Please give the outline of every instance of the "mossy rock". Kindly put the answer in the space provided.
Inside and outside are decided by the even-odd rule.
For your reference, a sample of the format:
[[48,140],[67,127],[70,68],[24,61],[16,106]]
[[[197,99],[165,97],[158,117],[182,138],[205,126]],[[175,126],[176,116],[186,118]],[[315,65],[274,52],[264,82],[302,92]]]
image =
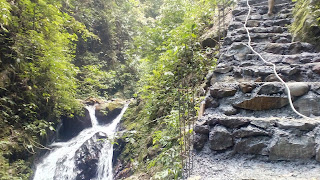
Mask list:
[[294,21],[292,25],[291,26],[291,31],[293,34],[295,42],[296,41],[302,41],[311,43],[315,45],[320,50],[320,46],[318,42],[320,39],[320,11],[319,7],[320,3],[313,0],[301,0],[297,1],[296,6],[293,12],[294,16]]
[[96,107],[96,115],[97,119],[99,122],[99,124],[107,124],[109,123],[120,114],[123,107],[126,102],[124,101],[126,100],[118,99],[114,99],[116,100],[112,100],[104,102],[100,102]]

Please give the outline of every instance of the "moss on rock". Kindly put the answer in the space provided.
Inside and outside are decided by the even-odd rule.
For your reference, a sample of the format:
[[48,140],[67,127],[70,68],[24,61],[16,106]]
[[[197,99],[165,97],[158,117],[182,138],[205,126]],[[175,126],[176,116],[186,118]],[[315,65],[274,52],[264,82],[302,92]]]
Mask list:
[[297,2],[295,8],[293,12],[294,17],[294,21],[291,26],[290,28],[295,40],[309,42],[315,45],[319,50],[320,48],[320,44],[318,43],[320,39],[320,2],[315,0],[297,0]]

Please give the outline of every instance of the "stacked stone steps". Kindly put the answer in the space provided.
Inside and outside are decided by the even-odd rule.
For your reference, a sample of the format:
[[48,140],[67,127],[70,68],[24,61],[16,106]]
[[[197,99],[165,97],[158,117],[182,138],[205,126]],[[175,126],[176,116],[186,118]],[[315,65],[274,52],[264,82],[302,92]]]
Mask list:
[[[262,0],[249,0],[248,2],[250,3],[248,4],[252,6],[257,5],[267,5],[268,3],[268,1]],[[276,2],[275,0],[275,5],[286,3],[293,2],[290,0],[277,0]],[[247,6],[247,0],[241,0],[240,2],[239,0],[238,6],[241,7]]]
[[[231,83],[221,82],[215,84],[210,88],[209,93],[205,100],[206,112],[205,116],[198,121],[195,127],[195,141],[194,145],[195,149],[200,150],[207,144],[212,151],[218,152],[231,151],[232,153],[261,155],[266,156],[271,160],[315,159],[320,162],[320,118],[307,119],[299,118],[288,106],[288,101],[284,86],[278,82],[235,82]],[[312,114],[319,116],[320,86],[320,82],[312,82],[308,83],[302,82],[296,82],[288,84],[292,93],[292,99],[297,110],[308,116]],[[309,108],[313,108],[311,112]]]
[[318,51],[316,51],[314,46],[308,43],[295,42],[289,43],[275,43],[269,42],[271,43],[266,43],[262,42],[264,43],[253,43],[251,44],[254,49],[258,52],[260,53],[263,52],[271,53],[281,55],[289,55],[300,54],[306,52],[312,53],[316,53]]
[[[234,81],[232,82],[219,82],[210,87],[208,95],[205,100],[205,107],[208,111],[209,115],[213,113],[217,115],[242,116],[246,115],[249,116],[253,115],[253,111],[266,111],[281,108],[289,104],[285,87],[281,82],[248,82],[246,81],[242,82]],[[303,114],[307,116],[313,115],[320,116],[320,112],[316,111],[320,106],[315,102],[320,100],[320,82],[291,82],[287,84],[290,88],[294,106]],[[305,107],[301,106],[301,102],[304,102],[312,97],[312,101],[307,108],[310,111],[305,111]],[[292,117],[297,117],[297,115],[293,112],[289,106],[284,109],[284,113],[293,114]],[[274,114],[267,114],[263,116],[274,116]],[[262,114],[265,112],[255,112],[255,114]],[[261,100],[265,100],[265,103],[260,103]],[[249,110],[249,112],[245,112],[245,110]]]
[[[250,34],[251,40],[251,42],[256,43],[262,43],[266,42],[277,43],[281,42],[282,43],[288,43],[292,42],[292,38],[291,34],[287,33],[252,33]],[[248,42],[248,36],[245,34],[240,34],[242,35],[237,35],[225,38],[224,43],[224,45],[230,45],[234,42]]]
[[[218,64],[215,70],[207,76],[208,93],[205,99],[205,112],[195,128],[196,135],[195,148],[200,151],[205,144],[209,146],[211,150],[217,152],[232,151],[233,153],[261,155],[266,156],[271,160],[314,159],[320,162],[320,118],[309,119],[301,118],[290,107],[286,91],[283,84],[281,84],[274,74],[272,66],[266,64],[247,46],[248,38],[244,23],[248,11],[246,0],[241,0],[238,7],[233,12],[234,17],[228,28],[227,35],[220,50]],[[276,1],[274,16],[267,16],[267,0],[249,0],[252,8],[248,24],[253,49],[262,55],[266,61],[271,62],[277,65],[276,70],[280,77],[287,82],[292,92],[293,104],[298,111],[306,116],[315,117],[320,116],[320,55],[310,43],[294,42],[292,37],[288,30],[288,25],[292,24],[292,9],[294,5],[290,0],[280,0]]]
[[[260,26],[261,27],[267,28],[277,26],[286,26],[292,23],[292,19],[287,18],[285,19],[267,20],[248,20],[247,25],[247,27],[251,28]],[[229,26],[228,30],[240,29],[240,28],[244,27],[244,23],[243,23],[240,21],[234,21],[232,25]]]
[[[292,66],[301,65],[306,65],[308,62],[311,66],[320,62],[320,53],[307,53],[292,55],[277,55],[270,53],[261,53],[262,57],[268,62],[269,62],[273,63],[277,65],[288,65]],[[265,63],[259,59],[261,58],[256,54],[246,54],[245,59],[247,60],[243,62],[233,62],[232,66],[233,65],[236,65],[242,67],[254,65],[258,66],[261,65],[265,65]],[[219,59],[219,63],[226,63],[230,62],[230,59],[234,60],[234,56],[229,57],[225,56],[224,57]]]
[[[272,18],[269,16],[265,14],[263,15],[259,15],[249,16],[248,20],[250,21],[251,20],[261,20],[259,21],[266,20],[274,20],[281,19],[292,18],[292,13],[289,13],[285,14],[275,14]],[[240,22],[244,23],[247,17],[247,14],[239,16],[238,16],[234,18],[234,21],[239,22]]]
[[[270,53],[262,53],[262,55],[266,61],[276,64],[285,64],[294,65],[310,63],[315,63],[320,62],[320,53],[307,53],[303,52],[305,53],[290,55],[277,55]],[[257,54],[248,54],[246,58],[249,60],[253,60],[256,62],[261,62]]]
[[[273,27],[264,28],[258,27],[254,27],[248,28],[250,34],[259,33],[272,33],[270,34],[279,33],[288,33],[288,28],[286,27],[277,26],[273,26]],[[229,31],[227,35],[230,36],[238,35],[243,34],[247,34],[247,32],[243,26],[242,27],[234,31]]]
[[194,131],[196,132],[194,148],[200,150],[207,144],[211,150],[218,152],[227,150],[238,154],[249,154],[267,156],[269,160],[282,160],[309,159],[314,158],[318,161],[320,161],[320,142],[318,137],[320,134],[320,119],[316,119],[308,122],[290,119],[291,118],[261,118],[239,117],[215,116],[211,115],[204,118],[196,125]]
[[[224,76],[220,76],[215,73],[214,77],[220,77],[220,81],[226,82],[232,80],[241,82],[245,81],[268,82],[279,81],[274,74],[273,67],[271,66],[267,66],[264,64],[258,65],[254,64],[256,61],[247,61],[242,63],[236,64],[220,64],[217,66],[221,69],[217,69],[217,71],[227,71],[229,66],[233,68],[227,73],[224,73]],[[276,70],[279,76],[285,81],[290,82],[288,81],[307,82],[317,82],[320,80],[320,76],[311,70],[314,66],[310,64],[311,65],[289,66],[276,66]],[[210,83],[212,84],[219,81],[212,78]],[[236,65],[238,67],[232,67],[232,66]]]
[[[287,2],[280,4],[281,3],[275,4],[274,9],[274,10],[280,14],[287,14],[292,12],[292,7],[293,9],[294,5],[292,2]],[[268,7],[265,5],[266,3],[262,4],[251,5],[251,14],[256,13],[256,15],[262,15],[267,16],[265,15],[268,11]],[[232,14],[236,16],[247,15],[248,13],[248,9],[247,4],[243,4],[245,5],[240,6],[234,10],[233,10]]]

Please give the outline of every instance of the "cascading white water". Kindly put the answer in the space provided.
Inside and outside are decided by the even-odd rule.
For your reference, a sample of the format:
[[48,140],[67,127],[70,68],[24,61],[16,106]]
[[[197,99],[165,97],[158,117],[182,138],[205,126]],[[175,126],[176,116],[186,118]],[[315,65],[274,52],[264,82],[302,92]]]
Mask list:
[[[35,175],[33,180],[71,180],[76,179],[77,174],[78,174],[75,163],[75,156],[76,152],[82,145],[96,134],[96,133],[101,132],[107,134],[108,139],[111,139],[114,135],[116,128],[128,106],[129,105],[125,105],[120,114],[109,124],[100,126],[95,115],[95,107],[93,106],[86,107],[89,112],[92,124],[92,127],[85,129],[79,133],[79,135],[66,142],[62,142],[54,143],[50,146],[56,147],[50,152],[48,156],[43,159],[36,167]],[[97,170],[96,180],[112,180],[112,166],[113,146],[110,141],[105,141],[101,150]]]

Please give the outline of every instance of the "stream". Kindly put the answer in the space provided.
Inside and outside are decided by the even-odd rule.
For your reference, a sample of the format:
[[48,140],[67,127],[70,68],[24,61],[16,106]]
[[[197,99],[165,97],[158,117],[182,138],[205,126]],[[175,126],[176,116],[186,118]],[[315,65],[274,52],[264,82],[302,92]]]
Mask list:
[[112,139],[115,133],[116,128],[128,106],[129,105],[125,105],[121,112],[111,123],[104,125],[99,125],[99,124],[95,115],[95,106],[89,106],[85,108],[89,111],[92,124],[92,126],[80,132],[77,136],[66,142],[55,142],[49,146],[54,148],[51,151],[41,162],[36,165],[36,169],[34,177],[34,180],[79,180],[83,179],[106,180],[113,180],[112,168],[113,144],[108,139]]

